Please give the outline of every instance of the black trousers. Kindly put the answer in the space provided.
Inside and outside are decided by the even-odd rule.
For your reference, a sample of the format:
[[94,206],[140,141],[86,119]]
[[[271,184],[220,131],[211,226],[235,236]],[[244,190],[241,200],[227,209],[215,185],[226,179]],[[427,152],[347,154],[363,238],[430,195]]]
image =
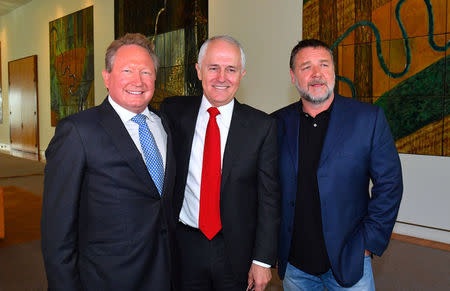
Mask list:
[[226,254],[223,235],[221,230],[211,241],[198,229],[187,226],[179,222],[177,226],[176,234],[177,238],[177,245],[178,273],[178,280],[180,291],[245,291],[247,287],[247,281],[239,281],[233,272],[230,262]]

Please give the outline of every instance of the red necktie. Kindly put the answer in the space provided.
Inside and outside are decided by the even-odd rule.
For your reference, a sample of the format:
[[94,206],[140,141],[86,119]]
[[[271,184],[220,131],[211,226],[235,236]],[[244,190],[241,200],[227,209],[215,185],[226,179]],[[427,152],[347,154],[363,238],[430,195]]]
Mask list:
[[216,120],[216,116],[220,113],[218,109],[212,106],[208,111],[210,115],[205,136],[202,171],[200,195],[199,228],[210,241],[221,229],[220,210],[220,195],[221,173],[221,159],[220,136],[220,132]]

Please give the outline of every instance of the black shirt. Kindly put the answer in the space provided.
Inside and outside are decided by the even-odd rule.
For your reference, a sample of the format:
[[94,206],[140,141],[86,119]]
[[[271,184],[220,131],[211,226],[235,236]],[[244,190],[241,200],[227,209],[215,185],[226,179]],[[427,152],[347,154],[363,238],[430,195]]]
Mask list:
[[319,275],[328,271],[331,267],[326,249],[322,228],[321,207],[317,178],[317,172],[323,145],[329,122],[332,103],[328,109],[320,113],[314,118],[302,110],[302,102],[300,102],[299,150],[298,159],[298,185],[296,199],[293,234],[289,257],[289,263],[299,269],[307,273],[314,275]]

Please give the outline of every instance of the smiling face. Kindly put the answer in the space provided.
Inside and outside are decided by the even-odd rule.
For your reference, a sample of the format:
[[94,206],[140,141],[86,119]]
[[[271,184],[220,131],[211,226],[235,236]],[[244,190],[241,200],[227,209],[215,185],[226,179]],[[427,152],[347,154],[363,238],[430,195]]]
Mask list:
[[147,50],[140,46],[136,45],[126,45],[119,48],[115,54],[113,66],[111,72],[104,70],[102,72],[105,85],[108,90],[111,97],[115,102],[124,108],[135,113],[141,113],[148,105],[154,94],[156,74],[153,62]]
[[303,100],[313,104],[323,104],[327,101],[331,102],[334,96],[333,92],[335,83],[335,78],[334,67],[332,57],[328,50],[322,47],[307,47],[300,50],[295,57],[294,66],[294,70],[290,69],[291,79],[292,83],[296,86]]
[[210,42],[207,47],[206,52],[201,62],[201,68],[198,63],[196,66],[198,78],[202,81],[203,92],[205,96],[212,105],[216,107],[228,104],[234,97],[239,87],[240,81],[245,74],[245,70],[241,71],[242,68],[240,51],[239,47],[226,41],[221,39],[217,39]]

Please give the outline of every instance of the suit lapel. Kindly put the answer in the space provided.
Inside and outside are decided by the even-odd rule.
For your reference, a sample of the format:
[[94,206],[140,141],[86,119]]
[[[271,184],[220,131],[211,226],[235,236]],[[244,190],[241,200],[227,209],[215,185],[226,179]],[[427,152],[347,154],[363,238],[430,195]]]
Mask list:
[[299,103],[297,102],[293,108],[285,118],[285,124],[287,140],[289,151],[293,165],[295,169],[296,173],[298,173],[298,153],[299,127],[300,118],[299,115],[300,114],[299,109]]
[[[194,101],[186,104],[186,108],[183,109],[184,113],[180,116],[179,123],[181,130],[183,136],[175,140],[181,141],[176,145],[178,153],[177,167],[182,167],[178,172],[184,174],[181,181],[185,181],[181,184],[185,185],[187,177],[190,158],[192,148],[192,144],[198,115],[199,108],[201,103],[202,97],[194,99]],[[183,191],[184,194],[184,188]]]
[[345,116],[347,116],[344,111],[346,111],[345,107],[342,103],[342,98],[346,98],[340,96],[335,93],[335,97],[333,107],[331,110],[331,113],[328,127],[322,150],[321,156],[319,164],[320,168],[327,159],[332,151],[336,148],[336,144],[339,144],[341,141],[343,130],[346,127],[342,125],[345,123]]
[[221,193],[223,193],[223,188],[231,171],[233,162],[237,157],[240,151],[241,142],[248,133],[248,129],[247,127],[248,123],[242,111],[242,106],[235,98],[235,102],[233,110],[232,117],[229,130],[226,144],[223,159],[222,173],[221,182]]
[[[170,130],[166,117],[161,114],[150,106],[148,106],[149,110],[151,111],[160,117],[164,129],[167,135],[166,161],[163,188],[161,196],[164,197],[167,192],[167,187],[173,183],[174,178],[173,174],[175,170],[173,167],[175,164],[173,150],[173,137]],[[153,178],[152,181],[153,183]],[[156,189],[156,184],[155,187]]]
[[150,188],[150,192],[159,196],[158,191],[145,165],[141,155],[117,113],[109,103],[106,98],[100,107],[101,116],[101,120],[100,122],[107,134],[110,136],[113,143],[116,147],[118,152],[124,159],[135,173],[142,181],[146,185]]

